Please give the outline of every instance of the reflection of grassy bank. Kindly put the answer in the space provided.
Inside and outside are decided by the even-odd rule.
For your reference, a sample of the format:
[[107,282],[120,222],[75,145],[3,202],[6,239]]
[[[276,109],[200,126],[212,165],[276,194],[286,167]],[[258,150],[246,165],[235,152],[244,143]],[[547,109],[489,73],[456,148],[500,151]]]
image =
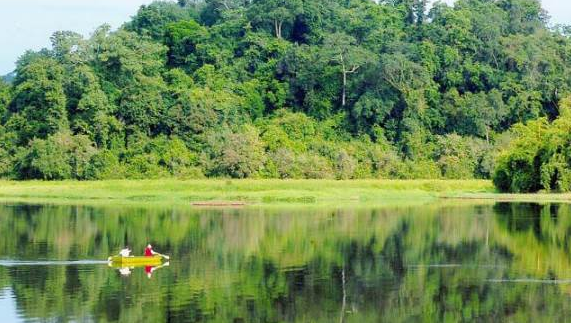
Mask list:
[[571,203],[571,193],[540,193],[518,194],[504,194],[492,192],[453,192],[451,193],[445,193],[439,196],[441,197],[459,200],[491,200],[497,202],[506,202],[541,203]]
[[208,180],[188,181],[166,180],[123,180],[117,181],[83,182],[0,182],[0,199],[13,201],[72,202],[107,203],[111,201],[122,204],[141,203],[171,203],[182,204],[200,201],[243,201],[254,204],[295,204],[382,203],[406,200],[407,202],[431,200],[445,194],[458,194],[491,193],[494,189],[489,181],[446,181],[430,180],[402,181],[380,180],[342,181],[318,180],[313,181],[305,180]]

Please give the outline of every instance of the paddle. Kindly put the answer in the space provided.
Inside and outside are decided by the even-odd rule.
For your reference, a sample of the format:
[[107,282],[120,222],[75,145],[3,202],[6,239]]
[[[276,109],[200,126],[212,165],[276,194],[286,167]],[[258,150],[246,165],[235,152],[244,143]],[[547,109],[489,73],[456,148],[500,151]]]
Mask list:
[[157,252],[155,252],[155,254],[160,256],[166,259],[166,260],[170,260],[170,257],[166,255],[161,254]]

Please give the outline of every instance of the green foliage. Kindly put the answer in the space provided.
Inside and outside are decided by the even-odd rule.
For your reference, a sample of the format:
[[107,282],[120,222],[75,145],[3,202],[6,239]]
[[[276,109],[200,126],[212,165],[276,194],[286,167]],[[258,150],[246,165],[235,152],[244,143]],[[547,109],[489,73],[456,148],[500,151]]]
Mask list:
[[155,138],[151,139],[143,135],[135,136],[129,147],[120,153],[121,158],[120,162],[126,173],[126,178],[137,178],[141,179],[148,178],[174,177],[181,178],[199,178],[203,176],[200,170],[195,167],[197,156],[189,150],[181,139],[174,137],[159,136]]
[[45,138],[50,135],[68,128],[68,119],[66,107],[67,99],[64,90],[64,68],[52,58],[37,57],[30,60],[27,65],[18,67],[17,76],[11,108],[12,115],[16,118],[20,117],[26,121],[20,129],[15,129],[19,134],[22,143],[26,143],[33,138]]
[[229,176],[237,178],[246,178],[256,176],[261,169],[263,165],[265,157],[262,143],[259,139],[259,135],[254,127],[249,126],[245,126],[238,131],[234,132],[229,129],[223,129],[219,132],[213,133],[208,136],[207,142],[210,153],[209,160],[209,169],[210,175],[219,176]]
[[125,28],[130,31],[134,31],[142,35],[149,36],[155,39],[162,39],[165,34],[165,29],[168,24],[178,21],[191,19],[197,16],[197,13],[192,6],[188,5],[187,0],[183,5],[165,1],[157,1],[147,5],[141,6],[137,13],[130,22],[126,24]]
[[22,151],[16,167],[19,174],[25,178],[30,178],[48,180],[81,179],[88,179],[91,159],[95,155],[96,151],[92,143],[87,137],[80,135],[74,136],[68,133],[61,132],[50,136],[46,139],[35,139],[31,141],[28,148]]
[[571,128],[571,116],[568,111],[571,102],[567,98],[562,105],[562,116],[551,124],[545,119],[541,119],[531,122],[526,125],[516,125],[513,130],[516,138],[505,152],[500,155],[494,176],[494,183],[499,190],[509,192],[535,192],[539,190],[566,192],[571,191],[571,174],[568,169],[571,162],[571,142],[569,135]]
[[173,66],[186,66],[191,70],[195,69],[201,65],[200,44],[208,40],[209,36],[208,31],[205,27],[200,26],[197,22],[193,20],[175,22],[167,25],[165,42],[169,48],[169,63]]
[[10,94],[11,89],[9,85],[5,82],[2,80],[0,80],[0,116],[5,117],[8,109],[8,105],[10,101],[11,97],[11,92]]
[[[134,17],[116,32],[104,24],[87,39],[74,32],[56,32],[51,38],[52,48],[26,53],[19,59],[13,84],[0,83],[0,156],[8,156],[0,168],[1,176],[23,178],[138,178],[167,176],[186,177],[212,176],[302,178],[489,178],[494,171],[497,158],[514,124],[528,124],[541,117],[552,121],[561,115],[562,97],[571,93],[571,73],[569,61],[571,42],[563,28],[551,29],[538,0],[458,1],[452,6],[437,2],[427,14],[425,0],[380,1],[304,0],[207,0],[203,1],[158,1],[141,7]],[[532,190],[539,188],[530,182],[541,181],[541,188],[565,190],[568,185],[564,144],[541,148],[550,152],[548,158],[530,161],[526,155],[512,165],[502,159],[497,177],[505,189]],[[31,141],[39,157],[58,159],[44,152],[49,136],[67,132],[73,137],[87,138],[96,151],[90,171],[78,175],[64,166],[50,168],[52,161],[30,171],[29,154]],[[516,185],[506,179],[519,172],[519,162],[535,175],[517,175]],[[178,138],[175,145],[166,144],[167,138]]]
[[253,22],[272,31],[277,38],[282,38],[285,32],[284,28],[292,28],[296,17],[303,12],[303,2],[300,0],[254,0],[248,11],[249,14]]

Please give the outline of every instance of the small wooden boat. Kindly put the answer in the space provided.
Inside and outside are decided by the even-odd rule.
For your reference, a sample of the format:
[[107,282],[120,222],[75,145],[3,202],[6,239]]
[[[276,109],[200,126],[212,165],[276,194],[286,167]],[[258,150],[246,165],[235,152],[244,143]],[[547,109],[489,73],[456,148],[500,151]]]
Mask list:
[[162,264],[163,260],[162,256],[155,255],[151,257],[139,256],[126,257],[120,256],[113,256],[108,258],[110,265],[121,267],[125,267],[148,266],[157,266]]

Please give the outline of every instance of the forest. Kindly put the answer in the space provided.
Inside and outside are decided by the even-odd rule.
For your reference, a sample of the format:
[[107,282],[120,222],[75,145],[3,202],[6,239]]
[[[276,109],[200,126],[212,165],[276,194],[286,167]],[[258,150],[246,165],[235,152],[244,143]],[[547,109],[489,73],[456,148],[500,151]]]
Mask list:
[[[517,155],[523,144],[533,145],[524,135],[537,135],[526,124],[556,127],[571,87],[571,27],[552,25],[539,0],[459,0],[452,6],[439,2],[429,7],[426,0],[180,0],[176,2],[159,1],[143,7],[117,31],[104,24],[87,38],[71,31],[57,31],[51,38],[51,48],[23,53],[12,76],[0,82],[0,176],[8,179],[79,180],[134,178],[201,178],[205,177],[343,179],[378,178],[413,179],[450,179],[493,178],[498,188],[508,191],[534,191],[544,189],[571,190],[571,174],[567,169],[571,153],[560,153],[564,143],[553,143],[555,157],[541,159],[542,147],[532,156]],[[521,161],[530,163],[530,173],[521,174]]]

